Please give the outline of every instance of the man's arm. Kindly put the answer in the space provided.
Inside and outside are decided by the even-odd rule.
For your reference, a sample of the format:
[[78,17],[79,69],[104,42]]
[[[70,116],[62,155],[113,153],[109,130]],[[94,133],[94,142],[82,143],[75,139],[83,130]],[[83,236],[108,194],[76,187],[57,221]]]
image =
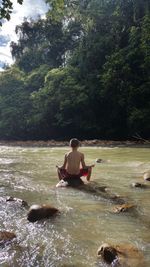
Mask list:
[[93,164],[88,166],[85,164],[84,155],[83,153],[81,156],[81,162],[83,170],[85,168],[90,168],[96,166]]
[[82,167],[83,169],[87,167],[85,163],[84,156],[84,154],[81,154],[81,161]]

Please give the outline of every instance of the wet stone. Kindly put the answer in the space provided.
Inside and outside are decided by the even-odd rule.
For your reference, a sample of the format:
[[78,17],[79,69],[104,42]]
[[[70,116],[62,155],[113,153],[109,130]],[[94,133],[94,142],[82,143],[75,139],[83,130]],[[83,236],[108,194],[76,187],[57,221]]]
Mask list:
[[6,198],[6,202],[12,202],[17,203],[23,207],[28,207],[28,203],[25,201],[19,198],[11,197],[13,196],[9,196]]
[[31,222],[35,222],[39,220],[52,217],[56,215],[59,211],[57,208],[53,207],[50,205],[42,204],[44,205],[33,205],[31,206],[27,215],[27,219]]
[[146,181],[150,181],[150,172],[145,172],[143,176],[144,180]]
[[116,213],[122,213],[132,211],[135,207],[135,205],[131,204],[122,204],[124,205],[120,205],[113,208],[113,212]]
[[0,231],[0,244],[4,244],[9,241],[10,241],[15,238],[16,238],[16,234],[12,232],[6,231]]
[[147,185],[137,182],[135,182],[131,184],[131,187],[136,188],[143,188],[141,189],[147,188]]
[[115,267],[145,267],[146,265],[146,264],[143,253],[134,246],[130,244],[126,244],[112,245],[103,243],[98,249],[97,252],[97,257],[109,265]]

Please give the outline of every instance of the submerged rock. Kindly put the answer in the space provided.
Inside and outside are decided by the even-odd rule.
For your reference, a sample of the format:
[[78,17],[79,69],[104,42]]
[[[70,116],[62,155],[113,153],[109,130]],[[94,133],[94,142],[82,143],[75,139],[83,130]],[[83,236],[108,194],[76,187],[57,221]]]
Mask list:
[[97,252],[97,257],[102,259],[102,261],[103,261],[109,265],[115,267],[145,267],[146,265],[143,254],[135,247],[130,244],[111,245],[109,244],[102,244],[99,248]]
[[100,197],[117,204],[123,204],[127,201],[124,198],[116,194],[114,194],[110,192],[109,191],[107,186],[100,186],[98,183],[94,182],[90,182],[92,183],[82,185],[78,187],[77,188],[77,189],[82,191],[88,193],[92,194],[98,197]]
[[146,181],[150,181],[150,172],[145,172],[143,176],[144,180]]
[[120,213],[132,211],[135,207],[135,205],[131,204],[125,204],[117,206],[116,205],[113,209],[113,212],[116,213]]
[[141,188],[142,189],[147,188],[147,185],[137,182],[135,182],[131,184],[131,187],[136,188]]
[[98,158],[94,161],[96,161],[96,163],[109,163],[111,161],[109,160],[105,160]]
[[4,244],[9,241],[10,241],[15,238],[16,238],[16,234],[12,232],[4,231],[0,231],[0,244]]
[[24,207],[28,207],[28,203],[25,201],[19,198],[11,197],[13,196],[9,196],[6,198],[6,202],[14,202],[19,204]]
[[29,210],[27,217],[27,218],[30,222],[34,222],[39,220],[52,217],[58,213],[60,211],[57,208],[53,207],[50,205],[42,204],[44,205],[32,205]]
[[104,161],[101,159],[97,158],[96,161],[98,163],[102,163]]
[[126,201],[124,198],[119,195],[113,194],[108,194],[107,197],[107,199],[113,202],[113,203],[120,204],[120,205],[125,203]]
[[100,194],[101,192],[106,193],[108,188],[106,187],[108,186],[101,186],[96,183],[88,183],[90,184],[86,184],[79,186],[79,188],[80,190],[90,193]]

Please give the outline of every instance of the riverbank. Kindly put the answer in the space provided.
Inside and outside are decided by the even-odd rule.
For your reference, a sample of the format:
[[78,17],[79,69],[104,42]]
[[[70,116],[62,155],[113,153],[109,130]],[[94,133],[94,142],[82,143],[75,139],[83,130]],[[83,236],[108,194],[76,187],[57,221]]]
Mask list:
[[[95,139],[93,140],[85,140],[81,141],[81,145],[84,146],[104,146],[108,147],[125,146],[143,146],[150,147],[150,141],[137,140],[133,141],[128,140],[124,141],[103,140],[102,140]],[[42,141],[43,140],[35,141],[9,141],[1,140],[0,142],[0,146],[12,146],[31,147],[62,147],[67,146],[69,145],[69,141],[58,141],[54,140]]]

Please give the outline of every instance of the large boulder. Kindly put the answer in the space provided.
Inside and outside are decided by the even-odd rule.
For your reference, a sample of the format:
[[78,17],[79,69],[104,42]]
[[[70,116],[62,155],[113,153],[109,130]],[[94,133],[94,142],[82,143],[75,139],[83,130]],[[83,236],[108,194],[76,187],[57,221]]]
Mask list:
[[15,238],[16,238],[16,234],[12,232],[4,231],[0,231],[0,244],[4,244],[9,241],[10,241]]
[[97,255],[99,259],[100,259],[109,265],[115,267],[145,267],[146,265],[143,254],[135,247],[130,244],[111,245],[109,244],[102,244],[99,248],[97,252]]
[[56,208],[51,206],[51,205],[44,204],[42,205],[32,205],[29,210],[27,215],[27,219],[31,222],[33,222],[43,219],[52,217],[58,213],[60,211]]

